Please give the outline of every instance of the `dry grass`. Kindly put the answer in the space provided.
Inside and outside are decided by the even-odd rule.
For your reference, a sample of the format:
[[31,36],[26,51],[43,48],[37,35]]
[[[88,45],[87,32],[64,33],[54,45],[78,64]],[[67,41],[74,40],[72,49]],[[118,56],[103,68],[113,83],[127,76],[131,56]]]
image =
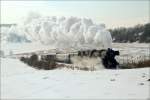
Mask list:
[[135,68],[139,68],[150,67],[150,59],[148,60],[141,61],[129,63],[130,62],[127,63],[123,63],[125,64],[120,65],[120,68],[127,69]]
[[129,65],[131,65],[135,67],[136,68],[137,68],[150,67],[150,60],[146,60],[144,61],[140,61],[136,63],[132,63],[130,64],[129,62]]

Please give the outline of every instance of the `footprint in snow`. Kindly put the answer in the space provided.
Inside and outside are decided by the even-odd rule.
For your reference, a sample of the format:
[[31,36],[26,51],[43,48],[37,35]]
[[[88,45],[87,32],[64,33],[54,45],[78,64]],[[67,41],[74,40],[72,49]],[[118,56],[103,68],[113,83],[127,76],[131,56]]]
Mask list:
[[110,81],[117,81],[114,79],[110,79]]
[[143,78],[147,76],[146,75],[145,73],[142,73],[142,76]]
[[48,79],[48,77],[43,77],[43,79]]
[[70,96],[66,96],[65,98],[72,98]]
[[115,76],[118,76],[120,74],[115,74]]
[[142,73],[142,75],[147,75],[144,73]]
[[144,85],[144,83],[139,83],[139,85]]

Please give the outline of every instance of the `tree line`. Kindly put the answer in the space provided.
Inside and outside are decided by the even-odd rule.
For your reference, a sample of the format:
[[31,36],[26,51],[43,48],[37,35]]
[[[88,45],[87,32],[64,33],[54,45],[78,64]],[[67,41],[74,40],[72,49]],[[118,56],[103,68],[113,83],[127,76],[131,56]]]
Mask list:
[[133,27],[125,28],[126,27],[121,27],[113,29],[109,29],[109,30],[111,33],[113,40],[113,42],[125,43],[127,42],[131,43],[133,42],[146,43],[150,43],[150,23],[149,23],[142,25],[143,24],[139,24]]

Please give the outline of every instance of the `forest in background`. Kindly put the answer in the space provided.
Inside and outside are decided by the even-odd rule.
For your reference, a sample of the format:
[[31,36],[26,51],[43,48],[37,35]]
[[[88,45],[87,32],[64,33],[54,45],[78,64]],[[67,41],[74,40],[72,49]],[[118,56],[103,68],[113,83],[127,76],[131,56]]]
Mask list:
[[130,43],[134,42],[145,43],[150,43],[150,23],[149,23],[142,25],[143,24],[139,24],[133,27],[127,27],[129,28],[121,27],[113,29],[109,29],[110,32],[112,36],[113,40],[113,42],[124,43],[128,43],[126,42]]

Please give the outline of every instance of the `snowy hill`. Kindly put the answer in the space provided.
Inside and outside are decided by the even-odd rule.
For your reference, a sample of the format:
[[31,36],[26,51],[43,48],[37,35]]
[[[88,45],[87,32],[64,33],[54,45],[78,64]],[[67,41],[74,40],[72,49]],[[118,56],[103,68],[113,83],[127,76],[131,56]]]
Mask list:
[[48,71],[42,70],[38,70],[34,69],[15,59],[1,58],[1,99],[111,99],[109,100],[116,99],[135,99],[146,100],[150,99],[149,90],[150,85],[150,81],[146,81],[150,78],[150,68],[133,69],[121,70],[108,70],[104,69],[99,71],[81,71],[77,70],[61,69],[52,70]]

